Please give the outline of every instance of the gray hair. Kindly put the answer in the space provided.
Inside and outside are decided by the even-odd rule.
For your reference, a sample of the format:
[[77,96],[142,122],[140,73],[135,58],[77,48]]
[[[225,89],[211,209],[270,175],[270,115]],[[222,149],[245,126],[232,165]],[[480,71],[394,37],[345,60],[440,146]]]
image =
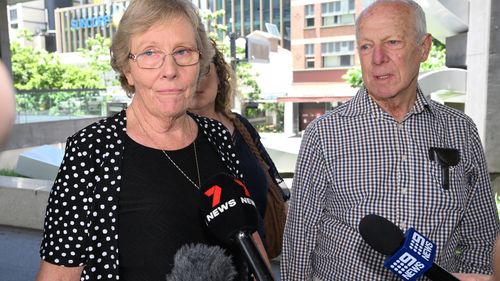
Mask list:
[[125,76],[125,72],[129,70],[128,58],[130,51],[130,40],[132,36],[145,32],[154,25],[162,21],[171,19],[180,16],[185,17],[191,24],[194,31],[197,48],[200,53],[200,73],[208,67],[214,54],[213,48],[209,41],[205,28],[198,13],[198,9],[188,0],[132,0],[126,10],[120,21],[117,31],[113,38],[110,48],[111,60],[111,65],[115,71],[119,74],[119,79],[123,89],[124,89],[129,97],[135,92],[135,87],[129,84]]
[[356,38],[358,41],[360,32],[359,27],[361,21],[368,11],[374,7],[380,4],[387,3],[400,3],[408,6],[412,12],[415,17],[416,41],[418,45],[427,33],[426,19],[425,14],[422,8],[419,4],[412,0],[376,0],[366,8],[360,13],[356,20]]

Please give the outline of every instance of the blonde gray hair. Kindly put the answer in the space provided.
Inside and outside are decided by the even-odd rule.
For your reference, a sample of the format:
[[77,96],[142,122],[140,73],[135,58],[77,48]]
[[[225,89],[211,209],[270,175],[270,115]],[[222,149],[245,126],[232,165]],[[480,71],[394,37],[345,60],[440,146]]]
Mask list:
[[210,43],[203,24],[198,13],[198,9],[188,0],[132,0],[126,10],[120,21],[117,31],[113,38],[110,48],[111,60],[111,66],[119,75],[120,82],[127,95],[132,96],[135,91],[134,86],[129,85],[124,73],[129,70],[128,57],[130,53],[130,40],[132,36],[145,32],[155,24],[180,16],[185,17],[191,24],[195,34],[196,46],[200,53],[200,73],[208,67],[214,54],[213,46]]
[[360,31],[359,26],[363,18],[369,10],[376,6],[380,4],[387,3],[401,3],[408,6],[412,12],[415,18],[416,41],[418,45],[427,33],[426,20],[425,13],[422,8],[419,4],[412,0],[377,0],[371,4],[360,13],[356,20],[356,39],[359,40]]

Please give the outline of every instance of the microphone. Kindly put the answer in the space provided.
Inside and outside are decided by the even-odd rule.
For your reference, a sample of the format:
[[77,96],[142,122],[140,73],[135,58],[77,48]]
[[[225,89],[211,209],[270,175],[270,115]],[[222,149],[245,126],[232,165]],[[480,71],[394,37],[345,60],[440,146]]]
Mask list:
[[208,228],[216,238],[226,244],[236,243],[243,253],[255,276],[260,281],[274,281],[274,279],[252,239],[251,234],[256,231],[258,222],[258,216],[254,201],[250,198],[250,194],[244,184],[239,180],[227,174],[221,173],[211,178],[201,186],[201,214]]
[[434,243],[416,231],[415,229],[411,228],[404,234],[399,227],[383,217],[374,214],[370,214],[362,218],[359,225],[359,230],[361,235],[365,242],[378,252],[389,256],[384,263],[384,266],[390,270],[403,280],[413,281],[422,275],[436,281],[460,281],[450,273],[433,262],[436,254],[436,247]]
[[188,244],[181,247],[174,256],[174,266],[171,272],[166,279],[168,281],[210,281],[233,280],[237,273],[233,266],[231,257],[226,255],[223,249],[218,246],[210,246],[203,244]]

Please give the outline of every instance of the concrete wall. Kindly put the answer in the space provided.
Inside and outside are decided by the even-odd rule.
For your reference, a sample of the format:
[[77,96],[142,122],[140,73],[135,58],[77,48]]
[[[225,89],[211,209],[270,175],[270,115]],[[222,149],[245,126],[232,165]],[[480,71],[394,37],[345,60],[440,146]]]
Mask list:
[[65,143],[66,139],[77,131],[98,120],[102,119],[102,117],[96,118],[74,119],[67,120],[30,123],[15,124],[5,144],[0,149],[0,151],[17,149],[47,144],[61,143]]
[[0,176],[0,225],[4,225],[34,229],[43,229],[43,223],[45,215],[45,211],[48,200],[49,191],[52,186],[52,182],[50,181]]
[[467,45],[467,86],[468,84],[465,112],[473,119],[477,126],[485,150],[489,171],[494,176],[500,173],[500,112],[498,111],[500,105],[500,1],[484,0],[469,1],[470,5],[469,27]]
[[487,88],[487,104],[486,109],[484,139],[486,154],[490,172],[496,173],[500,173],[500,96],[500,1],[496,0],[497,1],[491,1],[491,19],[490,24],[488,62],[489,64],[487,77],[488,81]]

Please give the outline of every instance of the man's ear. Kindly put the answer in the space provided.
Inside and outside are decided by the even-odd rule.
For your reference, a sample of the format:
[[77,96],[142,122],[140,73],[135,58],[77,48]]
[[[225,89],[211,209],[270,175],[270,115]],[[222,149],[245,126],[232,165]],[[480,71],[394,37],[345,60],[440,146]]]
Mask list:
[[422,53],[420,61],[423,62],[427,60],[432,44],[432,38],[431,34],[427,33],[423,38],[422,42],[420,44],[421,51]]

